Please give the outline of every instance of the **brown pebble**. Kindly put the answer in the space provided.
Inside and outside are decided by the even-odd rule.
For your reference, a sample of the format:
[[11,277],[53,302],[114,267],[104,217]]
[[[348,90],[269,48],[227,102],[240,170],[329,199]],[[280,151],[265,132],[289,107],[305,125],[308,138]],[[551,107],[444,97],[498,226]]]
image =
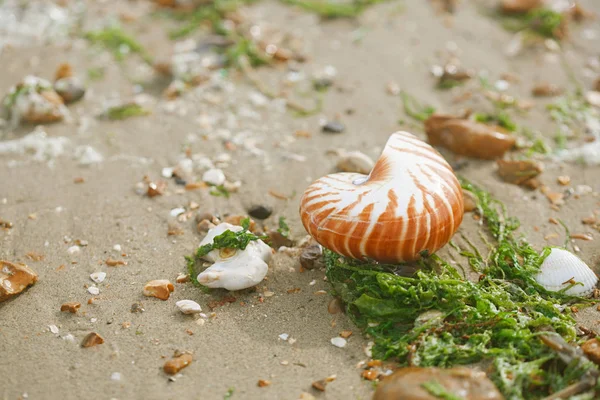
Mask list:
[[184,368],[190,365],[193,359],[192,354],[184,353],[164,363],[163,369],[165,373],[170,375],[174,375]]
[[312,387],[317,390],[323,392],[326,390],[327,381],[325,380],[317,380],[319,381],[315,381],[312,383]]
[[586,225],[594,225],[597,221],[596,217],[594,216],[589,216],[591,217],[586,217],[582,219],[582,223]]
[[312,134],[310,132],[303,130],[299,130],[294,132],[294,136],[298,137],[307,138],[311,138]]
[[204,219],[197,224],[197,231],[200,233],[205,233],[209,231],[207,230],[209,230],[216,226],[215,225],[207,219]]
[[564,194],[560,192],[551,192],[550,189],[546,186],[542,186],[541,191],[547,198],[551,203],[554,206],[559,206],[564,204]]
[[575,234],[571,234],[570,237],[572,239],[577,239],[586,241],[590,241],[594,240],[592,234],[588,233],[573,233]]
[[559,221],[556,219],[552,217],[548,219],[548,221],[553,224],[558,225],[559,225]]
[[343,308],[343,304],[341,300],[342,299],[336,298],[331,299],[331,300],[328,305],[328,311],[330,314],[334,314],[334,315],[339,313],[342,312]]
[[76,313],[81,306],[81,304],[77,302],[68,302],[63,304],[62,303],[60,310],[61,312],[65,312]]
[[82,177],[78,177],[74,178],[73,182],[76,184],[81,184],[85,182],[85,179]]
[[105,262],[107,266],[114,267],[122,265],[122,266],[126,266],[127,264],[127,262],[122,260],[115,260],[111,258],[108,258]]
[[249,218],[249,231],[254,232],[256,228],[256,224],[254,220],[245,215],[231,215],[224,218],[223,222],[229,223],[236,226],[241,226],[243,220],[247,218]]
[[379,374],[376,370],[372,369],[368,369],[370,370],[364,370],[361,375],[362,375],[363,378],[367,380],[372,381],[376,380],[378,378]]
[[346,339],[350,337],[351,336],[353,332],[349,330],[342,330],[344,331],[340,332],[339,336]]
[[322,255],[322,250],[319,244],[313,244],[303,249],[303,250],[300,256],[300,263],[303,268],[310,270],[324,266]]
[[382,361],[380,360],[370,360],[367,364],[368,367],[381,367],[382,365]]
[[538,97],[552,97],[560,95],[564,91],[558,85],[546,82],[542,82],[535,85],[532,89],[532,95]]
[[543,168],[539,162],[532,160],[497,160],[498,173],[505,182],[518,185],[525,185],[527,182],[536,177],[542,172]]
[[155,183],[154,182],[150,182],[148,183],[147,192],[147,196],[149,197],[153,197],[161,195],[163,195],[167,187],[167,182],[163,181],[159,181]]
[[267,380],[260,379],[259,381],[258,379],[257,386],[260,387],[265,387],[271,385],[271,381]]
[[88,347],[92,347],[104,343],[104,339],[98,334],[94,332],[92,332],[87,335],[86,335],[81,344],[81,347],[87,348]]
[[170,297],[170,293],[174,291],[174,287],[170,281],[166,280],[154,280],[146,283],[143,290],[143,294],[148,297],[154,297],[158,298],[162,300],[166,300]]
[[176,283],[186,283],[190,281],[190,276],[187,274],[180,274],[176,279]]
[[570,181],[571,183],[571,178],[568,176],[558,176],[557,178],[557,182],[562,185],[564,186],[569,185]]
[[38,279],[38,275],[25,264],[17,264],[2,260],[0,260],[0,302],[4,301],[13,296],[17,295],[23,291],[29,286],[34,284]]

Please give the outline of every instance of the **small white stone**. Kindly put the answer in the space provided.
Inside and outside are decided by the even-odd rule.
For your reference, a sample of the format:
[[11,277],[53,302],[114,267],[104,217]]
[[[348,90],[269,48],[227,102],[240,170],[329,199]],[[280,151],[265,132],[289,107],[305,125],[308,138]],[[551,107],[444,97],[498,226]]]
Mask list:
[[504,80],[497,80],[494,85],[497,90],[500,91],[504,91],[508,89],[509,85],[508,81]]
[[200,326],[204,325],[206,321],[204,320],[206,319],[198,318],[200,319],[196,320],[196,324]]
[[111,380],[116,381],[120,381],[121,379],[121,374],[118,372],[113,372],[111,375]]
[[219,186],[223,184],[224,183],[226,179],[224,174],[222,170],[213,168],[206,171],[203,175],[202,180],[207,183],[215,186]]
[[201,306],[197,303],[191,300],[181,300],[177,302],[176,301],[176,305],[179,310],[184,314],[196,314],[201,312],[202,311]]
[[48,325],[48,327],[51,333],[56,334],[60,333],[59,332],[59,328],[55,325]]
[[161,175],[165,178],[171,178],[173,174],[173,170],[175,170],[171,167],[166,167],[162,169]]
[[315,285],[316,284],[316,280],[312,280],[309,284],[311,286]]
[[296,343],[297,339],[293,338],[289,338],[288,341],[289,344],[292,345],[295,343]]
[[97,322],[97,318],[92,318],[91,317],[90,322],[94,323]]
[[289,334],[285,333],[283,333],[279,335],[279,338],[282,340],[287,341],[289,337]]
[[70,254],[72,255],[80,252],[80,247],[75,245],[76,246],[72,246],[67,249],[68,254]]
[[72,334],[68,334],[64,336],[62,336],[62,339],[70,342],[75,342],[75,338]]
[[121,245],[120,244],[116,244],[113,246],[113,250],[117,251],[118,252],[122,251]]
[[96,283],[100,283],[104,281],[106,277],[107,274],[104,272],[95,272],[91,274],[90,275],[90,279]]
[[331,339],[331,344],[339,348],[343,348],[345,347],[347,343],[346,339],[345,339],[341,337],[336,337]]
[[179,215],[184,213],[185,211],[185,209],[181,207],[177,207],[179,208],[175,208],[170,211],[170,215],[173,217],[177,217]]
[[96,286],[92,286],[87,289],[87,290],[90,294],[94,295],[98,295],[100,292],[99,288],[95,287]]

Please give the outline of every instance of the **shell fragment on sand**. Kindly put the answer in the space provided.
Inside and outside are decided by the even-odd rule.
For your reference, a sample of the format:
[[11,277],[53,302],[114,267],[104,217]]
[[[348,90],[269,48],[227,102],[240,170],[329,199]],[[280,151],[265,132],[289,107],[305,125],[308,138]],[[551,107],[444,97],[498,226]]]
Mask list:
[[566,289],[565,294],[584,297],[592,295],[598,282],[598,278],[594,272],[580,259],[568,251],[558,248],[552,248],[550,253],[545,259],[540,267],[540,271],[535,278],[537,282],[549,291],[560,291]]
[[29,286],[34,284],[38,279],[38,275],[26,265],[8,262],[9,261],[0,260],[0,302],[4,301],[22,292]]
[[[224,288],[228,290],[240,290],[254,286],[262,281],[268,272],[268,263],[272,254],[270,247],[261,240],[255,240],[249,242],[247,247],[243,250],[239,249],[216,249],[209,252],[204,258],[214,263],[201,273],[197,277],[199,283],[210,288]],[[213,243],[214,238],[228,230],[235,232],[240,232],[243,228],[239,226],[235,226],[228,223],[222,223],[217,226],[209,230],[205,238],[201,241],[200,246]]]

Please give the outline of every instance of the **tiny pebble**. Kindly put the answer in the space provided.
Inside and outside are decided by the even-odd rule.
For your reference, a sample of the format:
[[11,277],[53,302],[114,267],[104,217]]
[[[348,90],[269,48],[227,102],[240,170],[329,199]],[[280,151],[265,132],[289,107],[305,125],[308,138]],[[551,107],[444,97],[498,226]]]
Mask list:
[[121,245],[120,244],[116,244],[113,246],[113,250],[117,251],[118,252],[122,251]]
[[281,340],[287,341],[289,337],[289,334],[285,333],[282,334],[280,334],[279,337]]
[[60,333],[59,332],[59,328],[55,325],[48,325],[48,327],[51,333],[56,334]]
[[67,249],[68,254],[72,254],[79,253],[80,251],[80,247],[78,246],[72,246]]
[[251,207],[248,211],[248,213],[251,217],[262,220],[267,219],[272,213],[272,208],[271,208],[267,206],[260,205],[256,205]]
[[225,182],[225,176],[222,170],[220,169],[213,169],[215,168],[207,170],[203,175],[201,179],[205,182],[212,185],[217,186],[223,185]]
[[120,381],[121,379],[121,374],[118,372],[113,372],[111,375],[111,380],[116,381]]
[[331,339],[331,344],[339,348],[343,348],[345,347],[347,343],[346,339],[345,339],[341,337],[336,337]]
[[106,277],[107,274],[104,272],[95,272],[91,274],[90,275],[90,279],[96,283],[100,283],[104,281]]
[[322,127],[322,131],[326,133],[342,133],[345,129],[345,127],[341,122],[337,121],[329,121]]
[[170,211],[170,215],[173,217],[177,217],[179,215],[184,213],[185,211],[185,209],[181,207],[177,207],[179,208],[175,208]]
[[176,303],[176,307],[184,314],[196,314],[201,312],[202,311],[201,306],[197,303],[191,300],[181,300],[177,302]]
[[92,286],[87,289],[87,290],[90,294],[94,295],[98,295],[100,292],[99,288],[95,287],[96,286]]

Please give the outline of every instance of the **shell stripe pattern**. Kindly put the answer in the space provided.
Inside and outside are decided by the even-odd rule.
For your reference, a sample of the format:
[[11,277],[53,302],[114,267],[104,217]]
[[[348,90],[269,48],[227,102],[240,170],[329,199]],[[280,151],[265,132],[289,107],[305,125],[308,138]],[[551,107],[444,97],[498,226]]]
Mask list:
[[369,176],[353,173],[341,173],[329,175],[315,181],[306,191],[301,201],[300,211],[303,223],[309,234],[323,246],[339,254],[358,259],[371,259],[381,262],[400,262],[417,260],[424,249],[432,254],[448,242],[462,221],[463,213],[463,199],[460,185],[450,166],[438,152],[429,145],[407,132],[397,132],[391,136]]

